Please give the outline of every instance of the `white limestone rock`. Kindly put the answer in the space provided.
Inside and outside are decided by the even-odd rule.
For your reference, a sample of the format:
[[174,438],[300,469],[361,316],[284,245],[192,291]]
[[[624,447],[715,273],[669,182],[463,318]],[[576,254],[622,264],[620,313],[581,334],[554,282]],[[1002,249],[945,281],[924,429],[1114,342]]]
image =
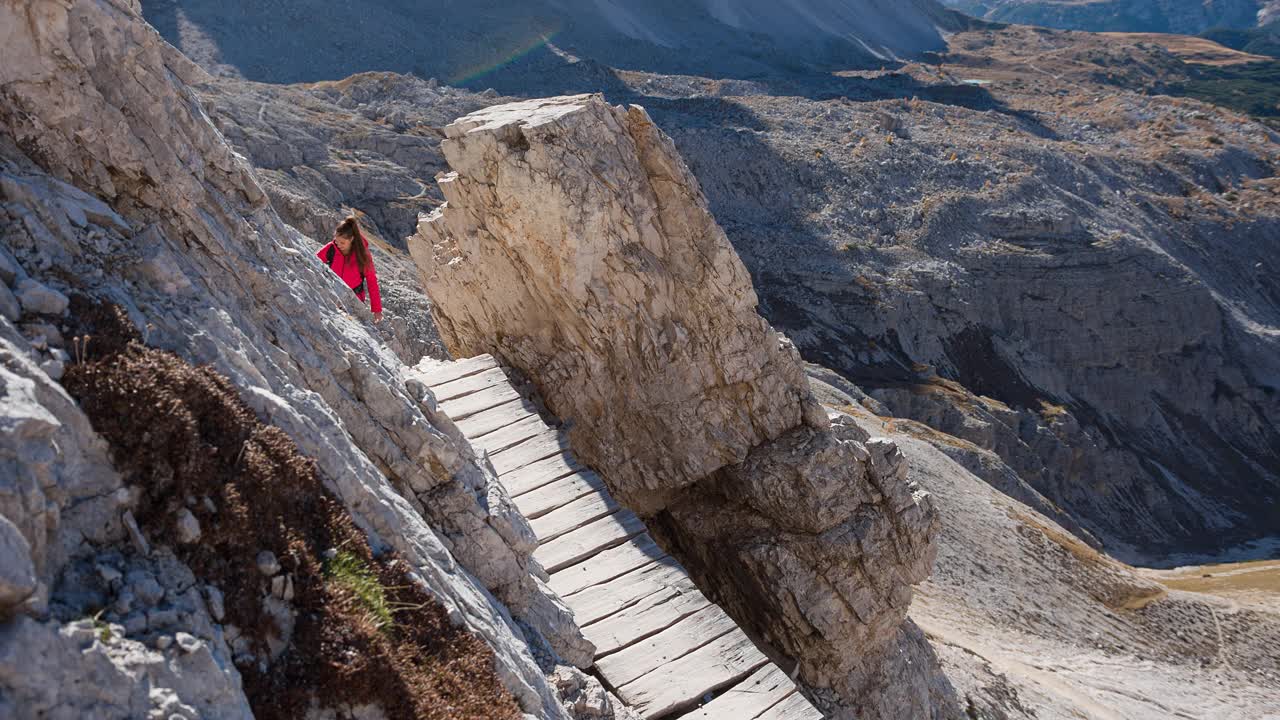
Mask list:
[[433,302],[432,311],[445,343],[458,358],[490,352],[532,376],[552,412],[575,421],[569,433],[576,452],[589,464],[607,470],[613,491],[636,508],[659,492],[681,488],[725,465],[743,460],[753,447],[800,423],[812,401],[794,348],[759,316],[749,275],[709,211],[696,182],[665,135],[656,128],[642,108],[613,108],[599,97],[586,95],[519,102],[480,110],[447,126],[443,150],[454,171],[439,182],[448,203],[423,221],[409,245]]
[[5,516],[0,516],[0,618],[7,616],[15,608],[25,601],[37,590],[37,580],[30,545],[14,525]]
[[[359,322],[357,300],[313,257],[313,243],[280,221],[246,163],[214,128],[189,86],[209,77],[164,43],[137,13],[137,7],[107,0],[70,0],[54,3],[21,0],[0,5],[0,26],[8,31],[0,48],[0,127],[15,142],[0,144],[5,254],[15,260],[15,273],[47,287],[53,269],[76,276],[81,293],[120,302],[149,340],[195,363],[207,363],[230,378],[256,413],[291,436],[378,550],[394,549],[416,579],[494,649],[498,677],[527,711],[557,719],[563,712],[509,612],[507,603],[536,603],[536,572],[510,503],[490,503],[492,476],[429,420],[402,388],[402,364]],[[116,495],[120,484],[97,437],[71,399],[30,361],[30,346],[6,320],[0,322],[0,391],[6,433],[0,433],[0,514],[10,518],[30,543],[38,577],[52,577],[71,555],[125,539],[131,494]],[[0,692],[34,681],[22,668],[0,678]],[[31,308],[59,310],[56,296],[29,291]],[[49,712],[79,715],[75,704],[52,699]],[[142,528],[130,528],[140,550],[161,551],[146,546]],[[430,487],[427,503],[403,488]],[[59,651],[52,645],[39,645],[48,658]],[[69,654],[56,659],[78,672]]]
[[199,541],[202,535],[202,533],[199,521],[194,514],[188,508],[181,508],[177,513],[175,519],[175,525],[178,541],[183,544],[191,544]]
[[423,271],[440,334],[455,355],[493,354],[528,377],[569,430],[575,450],[603,479],[617,498],[650,519],[651,533],[732,616],[797,665],[799,677],[841,717],[851,717],[870,696],[882,696],[881,663],[893,653],[911,598],[911,585],[927,577],[935,557],[936,517],[927,496],[908,481],[901,455],[891,443],[864,444],[867,434],[845,418],[832,422],[814,397],[795,349],[758,315],[750,279],[670,140],[655,127],[642,108],[612,108],[596,95],[509,103],[473,113],[448,126],[443,149],[455,172],[439,180],[448,204],[422,221],[409,247]]
[[225,648],[202,642],[183,653],[159,653],[113,629],[95,627],[92,619],[63,624],[55,620],[41,622],[23,615],[0,627],[0,688],[4,688],[0,709],[15,720],[32,720],[43,717],[88,717],[118,720],[143,717],[197,717],[215,720],[250,720],[253,716],[241,689],[239,676]]

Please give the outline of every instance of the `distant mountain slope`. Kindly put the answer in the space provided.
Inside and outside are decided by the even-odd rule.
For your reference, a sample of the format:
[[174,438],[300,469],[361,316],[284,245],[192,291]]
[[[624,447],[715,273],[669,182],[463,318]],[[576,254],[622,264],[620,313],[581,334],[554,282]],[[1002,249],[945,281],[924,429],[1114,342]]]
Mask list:
[[454,84],[490,84],[494,71],[540,73],[575,64],[578,57],[616,68],[748,78],[789,68],[879,66],[886,60],[944,49],[943,30],[956,28],[963,18],[930,0],[648,0],[642,3],[619,0],[479,0],[420,3],[407,0],[373,0],[356,5],[332,0],[297,0],[286,7],[252,0],[142,0],[145,18],[179,49],[215,73],[268,82],[305,82],[340,78],[365,70],[389,70],[436,78]]
[[1251,28],[1275,20],[1280,12],[1280,2],[1273,0],[942,0],[943,4],[975,17],[993,21],[1037,25],[1056,28],[1095,31],[1160,32],[1198,34],[1212,28]]

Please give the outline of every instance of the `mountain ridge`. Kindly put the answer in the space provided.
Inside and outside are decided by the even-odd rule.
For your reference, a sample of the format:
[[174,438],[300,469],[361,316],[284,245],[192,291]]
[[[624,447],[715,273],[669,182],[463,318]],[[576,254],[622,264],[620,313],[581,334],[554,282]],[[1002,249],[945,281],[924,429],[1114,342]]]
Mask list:
[[305,0],[279,12],[272,4],[240,0],[144,0],[144,16],[171,43],[216,74],[270,82],[302,82],[339,79],[364,70],[390,70],[482,89],[490,84],[507,92],[513,84],[528,84],[549,67],[562,72],[581,58],[613,68],[737,77],[751,77],[808,68],[874,67],[945,48],[944,33],[962,26],[966,19],[931,0],[787,0],[783,2],[706,0],[694,2],[659,0],[637,4],[608,0],[535,0],[514,6],[501,0],[447,3],[432,7],[403,3],[378,3],[357,7],[327,0]]
[[1280,18],[1280,2],[1273,0],[1106,0],[940,0],[944,5],[978,18],[995,22],[1035,25],[1070,30],[1132,32],[1155,32],[1197,35],[1211,29],[1233,28],[1242,29],[1266,26]]

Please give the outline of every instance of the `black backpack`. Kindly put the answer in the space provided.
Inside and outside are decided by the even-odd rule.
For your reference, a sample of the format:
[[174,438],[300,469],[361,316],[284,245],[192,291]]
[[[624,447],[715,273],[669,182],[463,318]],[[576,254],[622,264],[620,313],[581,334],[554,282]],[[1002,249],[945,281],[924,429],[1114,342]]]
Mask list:
[[[335,257],[336,246],[331,243],[327,249],[325,258],[328,266],[332,269]],[[352,290],[358,295],[365,293],[365,280],[363,272],[361,272],[362,277],[360,285]]]

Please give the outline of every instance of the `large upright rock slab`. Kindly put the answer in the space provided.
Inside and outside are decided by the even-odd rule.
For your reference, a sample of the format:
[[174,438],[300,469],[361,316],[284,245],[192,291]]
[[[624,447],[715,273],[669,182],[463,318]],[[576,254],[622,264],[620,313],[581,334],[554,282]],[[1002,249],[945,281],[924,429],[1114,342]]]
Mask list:
[[885,692],[883,678],[902,675],[889,661],[919,634],[902,631],[912,585],[927,576],[934,558],[935,516],[927,499],[908,478],[901,454],[890,441],[871,439],[845,415],[830,421],[812,394],[796,351],[758,315],[750,280],[673,145],[638,107],[623,109],[586,95],[506,104],[473,113],[449,126],[443,149],[455,172],[440,179],[448,204],[421,222],[409,248],[420,265],[443,340],[458,357],[491,352],[525,373],[539,388],[551,409],[569,424],[574,448],[620,499],[644,516],[654,537],[688,569],[703,591],[753,634],[783,666],[797,668],[813,699],[835,718],[889,717],[874,708],[895,707],[899,717],[928,717],[933,708],[900,700],[914,678],[900,676],[897,691]]
[[796,351],[756,313],[757,300],[747,271],[712,216],[696,182],[671,143],[638,106],[623,110],[586,95],[514,103],[478,111],[448,126],[444,152],[455,172],[439,181],[448,204],[421,223],[409,249],[421,267],[442,337],[456,357],[492,352],[530,373],[553,412],[576,421],[569,433],[577,454],[609,475],[612,489],[634,507],[649,504],[657,491],[680,488],[725,465],[742,461],[753,447],[800,423],[807,406],[814,409]]

